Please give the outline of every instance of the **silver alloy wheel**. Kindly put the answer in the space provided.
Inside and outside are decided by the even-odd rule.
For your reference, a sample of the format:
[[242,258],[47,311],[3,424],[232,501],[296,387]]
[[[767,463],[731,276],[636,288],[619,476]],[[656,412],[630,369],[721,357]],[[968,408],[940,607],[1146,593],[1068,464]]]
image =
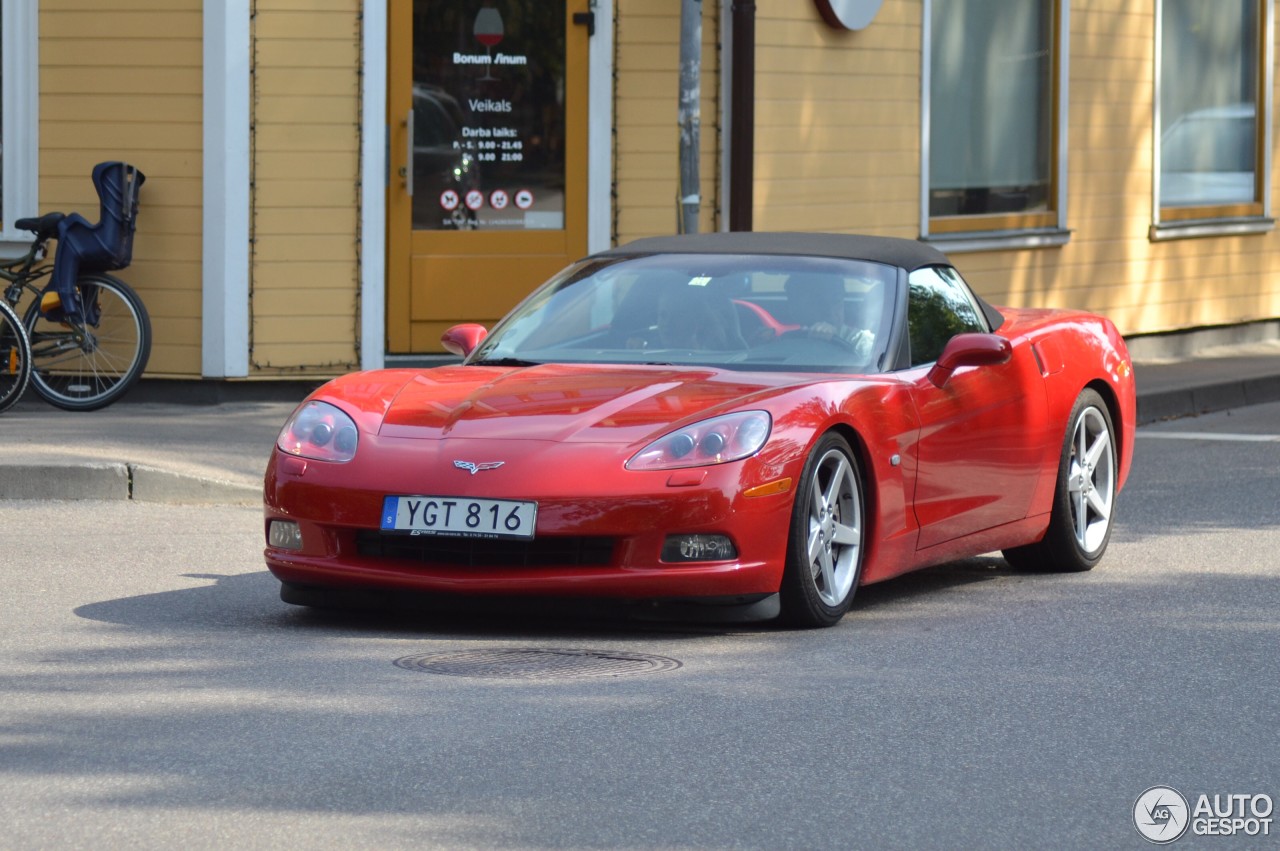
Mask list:
[[819,598],[825,605],[833,607],[841,605],[849,593],[857,572],[862,538],[860,496],[854,471],[843,451],[834,448],[827,451],[818,462],[812,477],[808,522],[807,551],[809,566]]
[[1105,545],[1111,520],[1116,482],[1116,471],[1114,443],[1105,418],[1096,407],[1086,407],[1080,414],[1074,426],[1068,481],[1069,500],[1076,543],[1086,555],[1092,555]]

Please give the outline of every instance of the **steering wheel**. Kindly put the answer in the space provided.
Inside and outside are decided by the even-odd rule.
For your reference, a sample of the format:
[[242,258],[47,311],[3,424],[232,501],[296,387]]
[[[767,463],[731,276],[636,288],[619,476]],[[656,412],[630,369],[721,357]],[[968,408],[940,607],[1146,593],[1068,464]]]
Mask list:
[[811,327],[802,327],[797,329],[784,332],[781,337],[791,337],[796,338],[801,337],[822,342],[828,342],[854,354],[858,354],[858,344],[862,336],[862,331],[852,340],[846,338],[837,333],[826,334],[813,331]]

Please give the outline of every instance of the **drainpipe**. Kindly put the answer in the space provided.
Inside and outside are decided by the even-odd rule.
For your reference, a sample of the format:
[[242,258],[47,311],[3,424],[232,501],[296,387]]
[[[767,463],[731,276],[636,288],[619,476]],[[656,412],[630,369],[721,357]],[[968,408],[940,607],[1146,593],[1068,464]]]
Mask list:
[[729,154],[730,161],[729,172],[729,231],[751,231],[753,227],[752,219],[754,174],[753,169],[754,149],[755,3],[750,0],[734,0],[731,7],[732,21],[732,57],[730,101]]
[[700,194],[699,156],[700,150],[700,105],[701,95],[700,82],[701,64],[702,0],[683,0],[681,15],[679,102],[678,118],[679,126],[680,197],[679,234],[695,234],[699,231]]

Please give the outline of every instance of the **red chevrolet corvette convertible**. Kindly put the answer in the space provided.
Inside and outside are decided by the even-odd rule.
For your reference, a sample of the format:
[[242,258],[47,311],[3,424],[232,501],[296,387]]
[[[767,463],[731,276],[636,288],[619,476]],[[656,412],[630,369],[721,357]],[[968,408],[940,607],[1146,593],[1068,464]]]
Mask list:
[[1132,367],[1124,342],[1110,321],[1081,311],[995,308],[977,297],[943,254],[915,241],[846,235],[729,233],[646,239],[585,258],[542,285],[492,330],[464,323],[445,332],[444,346],[465,358],[456,366],[359,372],[331,381],[309,396],[284,425],[265,476],[265,558],[287,602],[304,605],[419,601],[489,605],[542,598],[583,606],[598,603],[636,614],[697,611],[716,619],[783,619],[797,626],[832,626],[847,612],[857,587],[923,567],[997,550],[1016,568],[1034,571],[1088,571],[1104,554],[1134,449],[1135,394]]

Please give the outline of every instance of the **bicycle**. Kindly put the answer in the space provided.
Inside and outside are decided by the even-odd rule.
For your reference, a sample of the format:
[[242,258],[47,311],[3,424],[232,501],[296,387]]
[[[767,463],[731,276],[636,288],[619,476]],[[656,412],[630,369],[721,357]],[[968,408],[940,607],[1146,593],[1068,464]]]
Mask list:
[[[119,399],[135,384],[145,368],[151,348],[151,325],[145,306],[131,286],[106,272],[126,268],[130,263],[137,208],[137,192],[146,176],[122,162],[103,162],[94,167],[92,178],[101,203],[100,221],[94,225],[77,214],[49,213],[39,217],[15,220],[14,226],[35,234],[30,247],[24,256],[0,261],[0,278],[7,282],[2,297],[13,314],[26,293],[34,296],[21,317],[30,349],[11,348],[20,362],[25,351],[31,386],[48,402],[65,410],[85,411],[99,409]],[[49,241],[56,241],[59,248],[52,263],[44,263]]]
[[0,413],[13,406],[21,398],[30,378],[31,368],[31,356],[29,343],[25,329],[14,310],[4,301],[0,299]]

